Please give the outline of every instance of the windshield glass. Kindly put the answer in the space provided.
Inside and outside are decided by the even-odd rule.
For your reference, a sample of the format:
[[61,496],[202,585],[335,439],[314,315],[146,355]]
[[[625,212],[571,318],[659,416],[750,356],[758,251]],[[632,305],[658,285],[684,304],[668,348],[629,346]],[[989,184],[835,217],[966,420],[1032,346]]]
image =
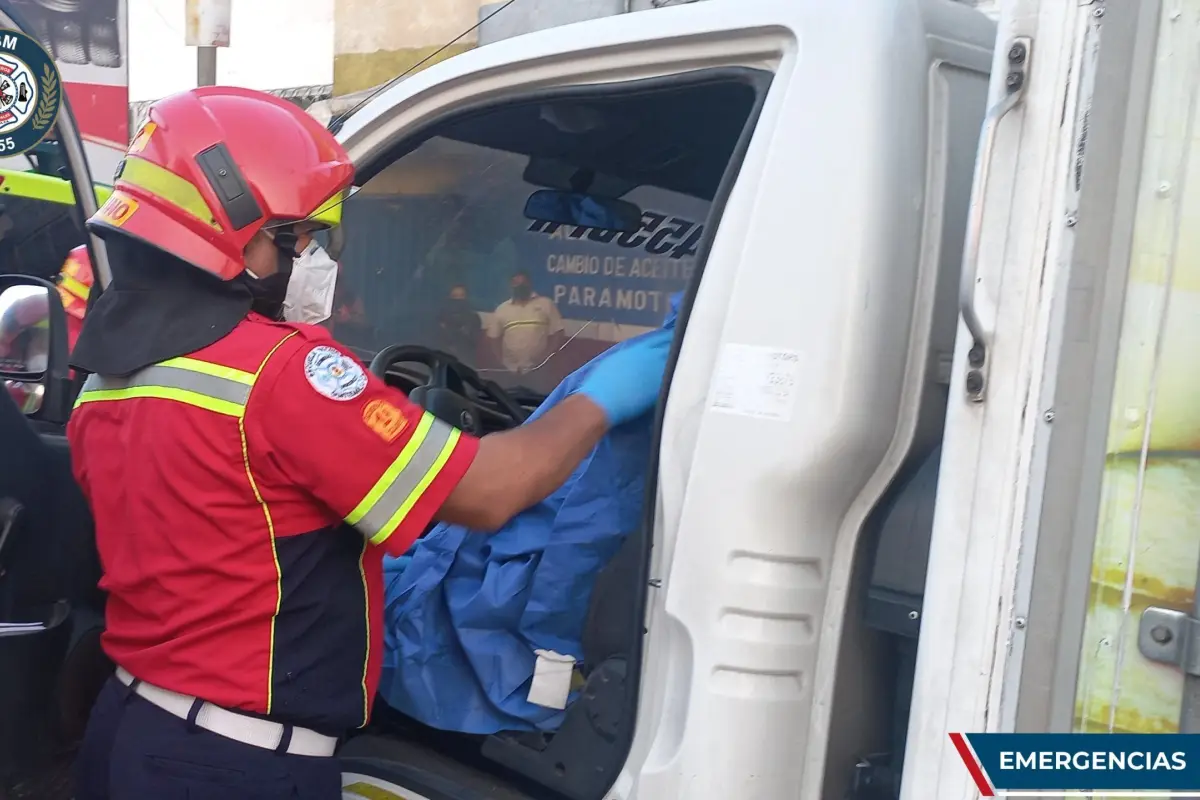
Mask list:
[[[523,387],[547,394],[561,379],[612,345],[662,325],[672,297],[690,281],[713,195],[754,98],[748,86],[700,87],[589,104],[526,104],[489,111],[444,127],[367,179],[346,204],[339,290],[331,326],[335,336],[367,357],[390,344],[419,344],[447,351],[506,388]],[[524,211],[531,194],[548,186],[634,203],[642,212],[640,229],[621,232],[528,219]]]

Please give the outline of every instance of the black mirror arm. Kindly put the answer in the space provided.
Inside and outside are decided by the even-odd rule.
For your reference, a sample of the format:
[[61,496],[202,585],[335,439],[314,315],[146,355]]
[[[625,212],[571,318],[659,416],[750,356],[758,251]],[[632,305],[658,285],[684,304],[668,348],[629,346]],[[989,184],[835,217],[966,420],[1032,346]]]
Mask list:
[[73,402],[72,379],[69,363],[70,356],[66,316],[58,291],[53,284],[49,284],[51,288],[49,301],[50,321],[50,357],[44,379],[45,391],[43,406],[38,416],[48,421],[65,423],[69,416]]

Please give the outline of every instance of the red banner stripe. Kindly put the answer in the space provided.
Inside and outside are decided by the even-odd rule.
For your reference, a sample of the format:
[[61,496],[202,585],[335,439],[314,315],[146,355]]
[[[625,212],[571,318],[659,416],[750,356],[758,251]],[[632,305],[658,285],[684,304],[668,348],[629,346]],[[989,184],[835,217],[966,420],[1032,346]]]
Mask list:
[[950,733],[949,736],[977,787],[982,797],[994,797],[995,793],[972,750],[961,733]]
[[77,125],[82,135],[90,139],[103,141],[123,149],[128,145],[128,90],[126,86],[110,86],[97,84],[66,82],[65,87]]

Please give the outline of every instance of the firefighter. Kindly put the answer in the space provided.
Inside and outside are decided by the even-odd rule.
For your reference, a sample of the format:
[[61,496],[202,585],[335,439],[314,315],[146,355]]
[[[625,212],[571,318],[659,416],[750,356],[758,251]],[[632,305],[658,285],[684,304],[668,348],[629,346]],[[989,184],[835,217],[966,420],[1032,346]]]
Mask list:
[[[68,428],[75,474],[92,508],[108,597],[104,648],[118,668],[95,705],[77,761],[78,800],[220,796],[223,800],[340,797],[340,772],[333,753],[339,735],[366,724],[381,669],[381,555],[403,553],[434,518],[489,531],[558,488],[610,428],[649,412],[659,395],[669,343],[666,335],[620,351],[597,366],[574,394],[532,423],[477,440],[431,416],[368,372],[320,326],[285,320],[282,309],[297,263],[297,224],[335,223],[354,172],[346,152],[318,122],[285,100],[247,89],[206,86],[159,101],[119,171],[111,198],[87,224],[107,241],[114,279],[92,305],[71,364],[89,374]],[[292,298],[290,306],[325,307],[329,298]]]
[[58,290],[63,307],[66,313],[66,320],[69,349],[73,349],[81,331],[87,308],[88,299],[93,282],[92,266],[86,245],[81,245],[71,250],[57,278]]

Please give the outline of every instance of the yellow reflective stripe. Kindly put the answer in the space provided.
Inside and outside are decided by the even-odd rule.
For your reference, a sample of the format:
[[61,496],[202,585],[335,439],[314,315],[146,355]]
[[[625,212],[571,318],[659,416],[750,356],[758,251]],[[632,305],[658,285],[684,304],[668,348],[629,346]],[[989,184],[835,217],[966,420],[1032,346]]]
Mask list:
[[386,491],[409,464],[412,458],[427,437],[435,419],[432,414],[425,411],[416,429],[397,457],[359,504],[344,518],[349,525],[357,525],[380,499]]
[[256,374],[187,357],[177,357],[161,362],[155,366],[181,369],[252,386],[256,379]]
[[413,434],[396,458],[358,505],[346,516],[345,521],[354,526],[375,545],[386,539],[412,507],[440,470],[459,438],[459,431],[425,412]]
[[127,377],[90,376],[85,383],[76,404],[139,398],[155,398],[181,402],[218,413],[238,417],[243,416],[255,375],[243,371],[181,356],[147,367]]
[[461,437],[461,432],[456,429],[451,429],[451,433],[438,453],[434,462],[419,480],[404,502],[392,515],[377,533],[371,537],[371,543],[378,546],[383,544],[391,536],[424,493],[440,473],[451,456]]
[[162,167],[136,156],[127,155],[118,180],[139,188],[175,206],[219,231],[221,228],[198,188],[186,179]]
[[76,402],[76,407],[85,403],[143,398],[155,398],[176,401],[225,415],[239,417],[243,415],[244,407],[232,402],[211,397],[192,391],[159,386],[135,386],[127,388],[106,390],[102,389],[82,392]]
[[343,796],[347,793],[368,800],[409,800],[409,798],[396,794],[388,790],[363,782],[358,782],[342,787]]
[[[71,183],[63,179],[38,173],[13,170],[0,170],[0,194],[5,194],[64,205],[75,205],[75,198]],[[95,184],[94,191],[98,203],[102,204],[112,192],[110,187]]]
[[60,286],[77,298],[83,300],[87,299],[90,291],[89,287],[73,277],[64,274],[60,278]]

